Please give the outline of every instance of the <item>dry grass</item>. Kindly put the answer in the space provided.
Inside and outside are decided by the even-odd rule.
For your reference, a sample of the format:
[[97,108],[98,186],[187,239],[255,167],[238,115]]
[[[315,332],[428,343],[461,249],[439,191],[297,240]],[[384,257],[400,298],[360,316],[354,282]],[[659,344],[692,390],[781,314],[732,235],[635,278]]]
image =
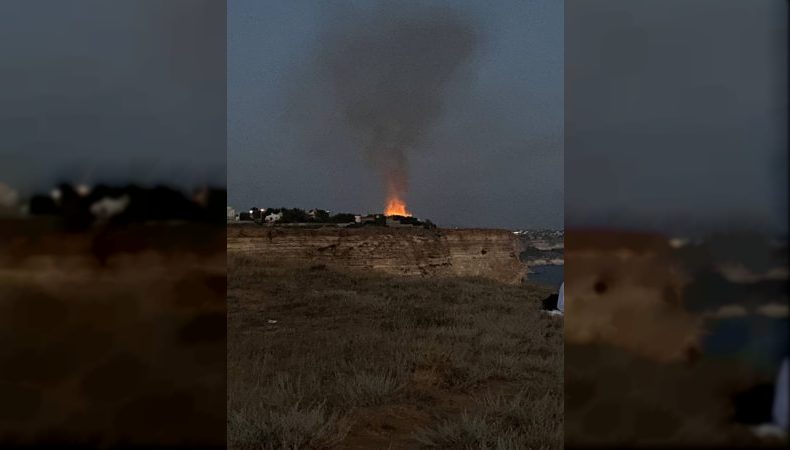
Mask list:
[[562,444],[563,365],[562,319],[540,313],[540,300],[549,293],[548,288],[507,286],[475,279],[417,279],[335,272],[322,267],[264,266],[255,257],[230,254],[228,258],[228,443],[231,448],[560,448]]

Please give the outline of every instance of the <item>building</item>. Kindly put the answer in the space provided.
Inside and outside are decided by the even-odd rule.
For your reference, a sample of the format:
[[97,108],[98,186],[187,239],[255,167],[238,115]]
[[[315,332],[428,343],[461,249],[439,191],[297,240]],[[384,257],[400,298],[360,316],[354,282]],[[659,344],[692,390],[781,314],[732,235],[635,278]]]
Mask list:
[[379,214],[369,214],[364,216],[358,215],[354,215],[355,223],[360,224],[374,224],[378,223],[384,225],[384,216]]
[[227,208],[227,220],[230,221],[235,221],[237,216],[236,213],[235,209],[229,206]]
[[1,182],[0,183],[0,207],[11,208],[15,208],[19,199],[19,196],[17,192],[9,186]]
[[387,217],[385,223],[387,227],[396,227],[409,226],[413,226],[410,224],[401,222],[401,221],[391,217]]
[[279,213],[273,213],[266,216],[265,217],[265,222],[270,223],[276,222],[281,220],[283,215],[282,211]]
[[104,222],[109,220],[125,212],[129,205],[131,200],[129,195],[124,195],[118,198],[112,197],[104,197],[92,204],[89,209],[92,215],[98,220]]
[[19,206],[18,204],[19,196],[17,192],[9,186],[1,182],[0,183],[0,215],[14,215],[18,212]]

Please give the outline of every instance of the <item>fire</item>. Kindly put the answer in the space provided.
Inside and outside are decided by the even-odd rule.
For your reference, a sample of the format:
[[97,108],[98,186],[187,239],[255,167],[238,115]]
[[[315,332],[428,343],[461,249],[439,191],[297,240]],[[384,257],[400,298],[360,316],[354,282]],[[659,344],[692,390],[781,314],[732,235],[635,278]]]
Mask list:
[[389,216],[396,215],[410,217],[411,215],[406,208],[406,203],[396,195],[392,194],[388,200],[387,206],[385,210],[385,215]]

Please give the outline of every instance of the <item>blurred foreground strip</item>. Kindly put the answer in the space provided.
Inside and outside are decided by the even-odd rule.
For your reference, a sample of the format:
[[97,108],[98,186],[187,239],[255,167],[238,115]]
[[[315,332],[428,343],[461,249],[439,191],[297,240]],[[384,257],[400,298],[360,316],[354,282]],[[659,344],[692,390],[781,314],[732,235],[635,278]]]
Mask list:
[[0,446],[39,445],[220,447],[225,441],[225,226],[208,223],[135,223],[91,227],[69,231],[58,217],[0,219],[0,335],[4,343],[0,349]]
[[[672,239],[663,235],[612,230],[567,230],[566,237],[565,411],[565,443],[567,447],[656,445],[665,446],[732,446],[747,447],[782,444],[782,436],[755,426],[770,419],[773,383],[787,346],[787,315],[775,313],[774,303],[786,300],[786,291],[773,280],[761,280],[742,285],[716,274],[721,261],[730,259],[754,265],[752,260],[735,253],[740,236],[720,236],[684,246],[672,245]],[[750,251],[761,254],[761,263],[773,268],[787,263],[778,256],[773,260],[772,253],[755,244]]]

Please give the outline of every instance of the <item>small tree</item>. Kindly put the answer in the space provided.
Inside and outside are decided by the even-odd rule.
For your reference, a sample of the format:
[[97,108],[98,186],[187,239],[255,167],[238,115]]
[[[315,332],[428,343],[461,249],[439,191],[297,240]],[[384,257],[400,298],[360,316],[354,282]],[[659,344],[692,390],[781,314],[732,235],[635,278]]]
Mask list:
[[353,214],[345,213],[341,213],[335,215],[331,217],[331,223],[344,223],[355,222],[355,215]]
[[320,209],[316,209],[314,214],[313,221],[320,223],[325,223],[329,221],[330,217],[330,215],[328,211]]

